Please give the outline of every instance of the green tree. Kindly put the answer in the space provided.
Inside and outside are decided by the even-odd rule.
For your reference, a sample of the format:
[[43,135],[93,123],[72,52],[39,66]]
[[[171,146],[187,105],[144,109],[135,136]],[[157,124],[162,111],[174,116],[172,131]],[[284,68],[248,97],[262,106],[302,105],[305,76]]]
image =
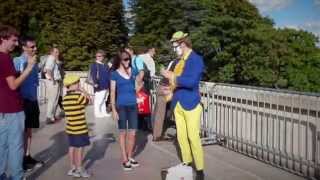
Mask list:
[[62,0],[49,1],[50,7],[55,10],[43,9],[39,12],[43,17],[43,21],[41,21],[42,30],[39,37],[41,41],[45,41],[47,46],[51,44],[57,44],[62,51],[62,53],[66,62],[66,67],[69,69],[76,70],[85,69],[92,58],[94,53],[98,49],[104,49],[112,56],[118,47],[125,43],[127,31],[126,31],[123,20],[123,9],[121,0],[113,1],[109,0],[91,1],[88,0],[84,1],[71,0],[66,2]]
[[123,13],[123,7],[122,0],[82,0],[84,1],[72,0],[67,1],[59,0],[52,1],[42,0],[29,1],[9,0],[1,4],[0,8],[1,22],[14,25],[21,31],[23,35],[31,35],[36,37],[38,42],[40,54],[47,52],[48,47],[54,44],[58,45],[61,51],[68,70],[84,70],[93,58],[94,52],[98,49],[103,49],[107,51],[109,56],[113,55],[118,47],[123,46],[127,40],[127,30],[124,24]]
[[138,44],[143,44],[147,45],[152,42],[159,42],[160,53],[160,57],[169,58],[170,48],[168,40],[173,32],[177,30],[181,30],[189,32],[193,43],[193,49],[203,55],[207,67],[204,80],[219,82],[231,83],[278,88],[284,88],[305,91],[319,91],[319,83],[316,77],[319,70],[319,49],[315,46],[317,39],[313,34],[302,31],[290,29],[280,29],[274,28],[272,20],[259,14],[257,8],[245,0],[189,0],[183,2],[179,0],[171,1],[157,1],[153,3],[149,0],[134,0],[135,14],[136,30],[131,42]]
[[157,48],[157,54],[156,61],[161,63],[170,60],[174,58],[171,48],[170,44],[168,40],[174,32],[180,30],[189,31],[193,31],[201,22],[201,18],[204,9],[199,2],[192,0],[163,0],[159,1],[147,0],[132,0],[131,2],[132,12],[135,16],[134,21],[135,27],[134,32],[134,36],[130,40],[130,44],[134,46],[138,49],[153,46]]

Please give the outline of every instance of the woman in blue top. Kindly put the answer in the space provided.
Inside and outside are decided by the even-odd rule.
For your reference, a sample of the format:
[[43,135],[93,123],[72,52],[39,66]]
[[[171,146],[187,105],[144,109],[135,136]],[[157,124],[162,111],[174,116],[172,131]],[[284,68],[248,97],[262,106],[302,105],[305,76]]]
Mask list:
[[[135,136],[138,124],[137,114],[138,116],[137,107],[136,97],[135,82],[135,78],[132,72],[131,63],[131,58],[129,53],[124,50],[119,51],[114,59],[113,66],[114,70],[111,75],[111,96],[112,114],[114,120],[118,121],[118,127],[120,131],[120,145],[122,157],[122,165],[124,170],[132,170],[132,167],[136,167],[140,165],[132,158],[133,154],[133,150],[135,145]],[[128,140],[126,144],[126,138],[128,135]]]

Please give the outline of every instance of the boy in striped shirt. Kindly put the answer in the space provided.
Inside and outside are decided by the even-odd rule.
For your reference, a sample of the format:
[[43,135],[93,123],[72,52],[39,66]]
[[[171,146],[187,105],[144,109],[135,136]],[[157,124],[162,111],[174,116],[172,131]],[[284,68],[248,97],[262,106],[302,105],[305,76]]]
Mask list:
[[63,106],[65,111],[66,121],[66,132],[68,136],[69,144],[69,156],[71,165],[71,169],[66,173],[71,176],[89,178],[90,176],[85,169],[82,168],[83,153],[84,147],[90,145],[88,133],[88,128],[87,123],[85,117],[85,107],[89,101],[89,94],[82,90],[80,90],[80,84],[79,86],[80,77],[76,75],[67,75],[63,81],[64,86],[67,88],[67,94],[63,98]]

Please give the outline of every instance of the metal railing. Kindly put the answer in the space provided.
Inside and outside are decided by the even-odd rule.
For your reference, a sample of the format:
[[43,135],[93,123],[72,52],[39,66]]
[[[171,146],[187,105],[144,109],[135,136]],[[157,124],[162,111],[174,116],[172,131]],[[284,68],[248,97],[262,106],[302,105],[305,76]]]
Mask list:
[[[284,169],[299,175],[314,179],[320,179],[320,94],[304,93],[282,90],[225,84],[221,84],[202,82],[200,88],[202,98],[203,114],[201,124],[201,133],[202,139],[208,142],[215,142],[217,139],[224,140],[222,145],[227,148],[280,168]],[[153,105],[156,101],[155,90],[159,83],[160,78],[154,78],[151,93],[151,101]],[[71,72],[78,73],[82,78],[81,83],[89,92],[93,92],[92,87],[84,82],[86,76],[86,72]]]
[[224,84],[203,83],[201,86],[202,100],[205,112],[202,123],[203,131],[209,136],[215,134],[219,137],[225,140],[225,147],[244,154],[262,161],[298,174],[304,176],[312,178],[320,179],[320,138],[320,113],[319,111],[320,107],[319,94],[307,94],[294,92],[244,86],[235,86]]
[[[284,169],[293,173],[313,179],[320,179],[320,94],[295,92],[296,91],[279,90],[246,86],[202,82],[200,88],[202,105],[204,109],[201,124],[201,133],[203,140],[210,140],[215,143],[217,139],[223,141],[223,146],[227,148],[280,168]],[[160,79],[154,79],[154,88],[158,85]],[[152,99],[156,99],[154,93]]]

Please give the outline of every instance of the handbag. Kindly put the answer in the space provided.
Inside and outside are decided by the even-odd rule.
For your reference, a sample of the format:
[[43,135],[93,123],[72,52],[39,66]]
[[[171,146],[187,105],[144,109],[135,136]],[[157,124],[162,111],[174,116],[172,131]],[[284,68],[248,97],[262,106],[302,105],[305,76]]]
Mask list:
[[138,110],[138,114],[142,114],[144,115],[151,114],[150,101],[150,95],[142,88],[139,92],[138,91],[136,95],[137,97],[137,102]]
[[193,180],[193,171],[192,167],[181,164],[174,166],[164,170],[161,172],[162,178],[164,180],[182,180],[180,179],[187,180]]

